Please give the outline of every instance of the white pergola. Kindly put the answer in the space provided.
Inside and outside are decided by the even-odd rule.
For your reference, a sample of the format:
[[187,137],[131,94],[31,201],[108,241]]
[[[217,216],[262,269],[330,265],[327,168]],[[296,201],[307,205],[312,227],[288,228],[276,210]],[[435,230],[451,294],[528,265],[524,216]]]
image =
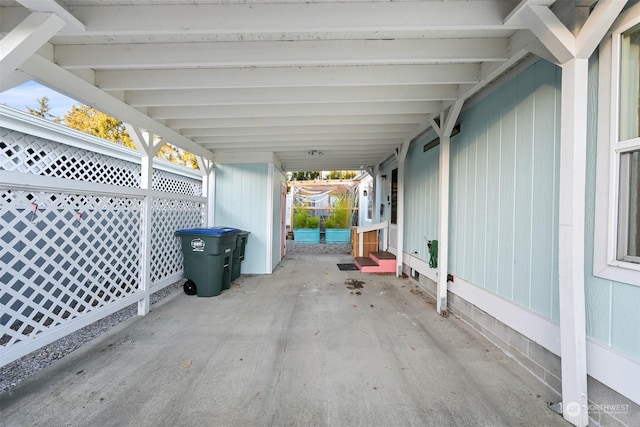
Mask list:
[[[140,144],[146,131],[203,158],[206,164],[245,161],[274,162],[286,171],[307,170],[374,169],[393,155],[398,159],[399,183],[403,181],[404,161],[410,142],[431,127],[441,139],[439,240],[441,253],[437,310],[446,307],[449,137],[465,101],[533,54],[562,66],[562,168],[560,182],[560,292],[562,347],[563,400],[586,405],[586,377],[584,317],[584,200],[587,78],[587,61],[627,1],[623,0],[463,0],[431,1],[217,0],[0,0],[0,90],[5,90],[31,79],[127,122]],[[587,425],[585,411],[578,416],[565,415],[574,425]],[[398,218],[402,219],[403,191],[399,191]],[[402,248],[402,220],[398,223],[398,248]],[[147,157],[159,147],[144,143]]]

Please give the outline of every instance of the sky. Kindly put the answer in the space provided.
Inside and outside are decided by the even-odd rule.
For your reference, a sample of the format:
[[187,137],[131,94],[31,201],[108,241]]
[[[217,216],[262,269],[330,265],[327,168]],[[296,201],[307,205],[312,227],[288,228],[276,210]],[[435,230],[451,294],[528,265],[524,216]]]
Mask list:
[[6,105],[13,108],[23,111],[27,110],[27,106],[34,109],[38,109],[39,105],[38,98],[47,97],[51,108],[50,113],[57,117],[62,117],[69,111],[72,105],[81,104],[72,99],[54,91],[33,81],[28,82],[4,92],[0,93],[0,104]]

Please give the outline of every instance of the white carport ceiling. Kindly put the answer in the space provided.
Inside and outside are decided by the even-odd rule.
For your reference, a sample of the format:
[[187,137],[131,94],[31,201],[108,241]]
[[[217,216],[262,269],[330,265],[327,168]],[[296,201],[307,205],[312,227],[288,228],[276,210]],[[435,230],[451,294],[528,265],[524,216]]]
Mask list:
[[427,128],[428,117],[439,113],[460,97],[470,97],[533,51],[544,54],[544,49],[513,12],[529,4],[550,5],[554,0],[376,1],[249,1],[235,0],[203,1],[183,0],[0,0],[0,31],[4,37],[34,12],[57,14],[67,24],[33,55],[29,55],[15,70],[4,71],[2,89],[30,78],[162,137],[169,142],[218,161],[272,157],[287,170],[321,170],[354,169],[377,164]]

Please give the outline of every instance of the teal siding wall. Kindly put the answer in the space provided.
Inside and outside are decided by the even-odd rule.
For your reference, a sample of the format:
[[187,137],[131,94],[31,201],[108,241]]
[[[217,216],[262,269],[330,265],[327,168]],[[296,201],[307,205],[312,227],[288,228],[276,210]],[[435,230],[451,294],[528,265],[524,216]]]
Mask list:
[[452,138],[450,173],[450,273],[534,311],[554,321],[558,320],[557,214],[559,155],[559,136],[560,70],[548,62],[539,61],[465,111],[460,117],[461,133]]
[[267,216],[268,179],[268,164],[223,164],[216,166],[215,225],[236,227],[250,232],[241,271],[244,274],[260,274],[271,273],[266,267],[266,248],[273,243],[268,241],[267,226],[270,221]]
[[433,148],[426,152],[423,151],[424,145],[434,139],[436,135],[432,133],[411,147],[407,154],[405,165],[405,206],[404,251],[412,254],[421,260],[428,261],[429,256],[425,239],[430,240],[437,240],[438,213],[439,165],[439,146]]
[[593,275],[595,202],[597,109],[598,67],[597,54],[590,61],[589,83],[590,87],[588,131],[587,161],[586,221],[585,232],[586,236],[585,247],[585,283],[586,301],[587,335],[596,341],[636,360],[640,361],[640,287],[598,278]]
[[[560,102],[561,70],[548,62],[540,60],[464,111],[460,118],[461,133],[452,138],[450,172],[450,236],[449,270],[452,274],[539,314],[555,322],[559,321],[558,288],[558,210],[560,126]],[[593,277],[597,111],[598,60],[596,55],[590,64],[590,84],[586,206],[585,277],[587,335],[592,339],[640,362],[640,287]],[[437,236],[438,147],[423,154],[422,146],[434,137],[430,135],[410,148],[406,162],[405,251],[427,260],[424,238],[433,239]],[[390,161],[381,167],[381,174],[391,175]],[[386,205],[385,218],[390,214]],[[386,189],[382,194],[386,204]]]

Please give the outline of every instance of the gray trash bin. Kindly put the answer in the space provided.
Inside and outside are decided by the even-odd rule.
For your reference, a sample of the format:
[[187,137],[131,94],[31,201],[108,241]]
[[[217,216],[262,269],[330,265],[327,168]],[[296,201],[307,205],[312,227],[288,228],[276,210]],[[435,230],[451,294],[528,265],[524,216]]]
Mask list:
[[184,274],[187,279],[195,284],[196,292],[199,297],[209,297],[219,295],[223,289],[228,289],[230,285],[233,259],[233,253],[236,247],[236,238],[240,230],[228,227],[210,227],[206,228],[196,228],[179,230],[174,233],[181,238],[184,261]]
[[244,258],[245,254],[245,249],[247,240],[249,233],[248,231],[240,231],[237,235],[236,244],[233,254],[231,281],[236,280],[240,275],[241,263]]

